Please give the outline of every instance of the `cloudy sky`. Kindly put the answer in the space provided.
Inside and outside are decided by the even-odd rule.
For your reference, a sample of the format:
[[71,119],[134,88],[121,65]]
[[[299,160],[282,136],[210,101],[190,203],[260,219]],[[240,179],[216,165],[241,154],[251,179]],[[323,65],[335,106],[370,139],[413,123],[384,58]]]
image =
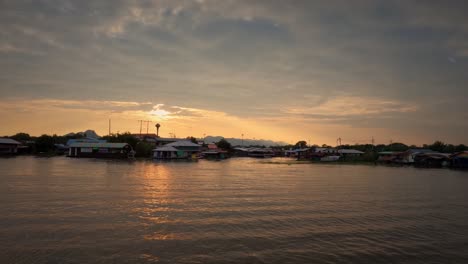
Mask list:
[[212,135],[231,137],[262,138],[294,143],[302,139],[315,143],[334,144],[339,136],[345,143],[367,143],[374,137],[377,143],[400,142],[419,144],[441,140],[451,143],[468,143],[468,28],[467,1],[321,1],[208,1],[132,1],[0,0],[0,136],[22,131],[37,135],[94,129],[100,134],[107,134],[110,117],[113,132],[139,132],[139,120],[151,120],[151,132],[156,122],[160,122],[162,137],[174,133],[177,137]]

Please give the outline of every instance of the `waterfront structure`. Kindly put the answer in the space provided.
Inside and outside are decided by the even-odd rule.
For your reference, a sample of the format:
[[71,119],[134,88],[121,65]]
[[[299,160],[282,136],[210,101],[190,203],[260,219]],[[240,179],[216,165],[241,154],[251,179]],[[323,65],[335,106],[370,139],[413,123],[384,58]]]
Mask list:
[[248,155],[249,157],[262,158],[270,158],[274,156],[274,153],[271,148],[250,148],[248,151]]
[[335,154],[337,153],[337,149],[333,148],[320,147],[316,147],[314,150],[314,152],[319,153],[331,154]]
[[468,151],[462,151],[464,152],[459,152],[451,155],[451,166],[454,168],[459,168],[468,169]]
[[414,165],[418,167],[448,167],[450,163],[450,154],[440,153],[434,152],[436,153],[423,153],[417,154],[414,158]]
[[104,158],[128,158],[134,156],[134,152],[132,148],[129,144],[125,143],[93,143],[80,142],[76,143],[69,144],[68,157],[81,157]]
[[212,143],[210,143],[210,145],[209,143],[203,152],[202,150],[200,157],[202,158],[215,160],[219,160],[228,158],[228,151],[218,148],[216,144]]
[[379,162],[386,163],[390,163],[394,162],[397,157],[398,153],[400,153],[401,152],[388,151],[384,151],[382,152],[378,152],[378,157],[377,161]]
[[8,138],[0,138],[0,154],[4,154],[6,155],[11,154],[15,154],[18,152],[18,148],[21,144],[21,143],[15,140]]
[[217,160],[225,159],[228,158],[228,152],[220,149],[212,149],[205,151],[201,152],[201,158]]
[[363,152],[358,150],[352,149],[339,149],[337,152],[339,155],[345,159],[356,158],[361,156],[365,153]]
[[240,157],[247,157],[248,155],[249,148],[239,147],[237,147],[233,149],[234,155]]
[[157,148],[153,150],[153,159],[191,159],[196,157],[200,152],[201,146],[192,142],[185,140],[173,142]]
[[431,153],[436,153],[435,151],[428,149],[409,149],[406,151],[395,154],[396,155],[395,162],[403,164],[413,164],[415,161],[415,157],[420,154]]

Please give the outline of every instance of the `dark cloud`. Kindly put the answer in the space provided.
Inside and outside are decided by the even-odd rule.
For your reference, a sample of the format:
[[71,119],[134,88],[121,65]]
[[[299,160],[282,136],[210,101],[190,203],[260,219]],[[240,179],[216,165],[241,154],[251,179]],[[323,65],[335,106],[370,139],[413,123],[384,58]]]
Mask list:
[[[425,122],[415,122],[409,127],[407,117],[422,120],[431,114],[434,118],[443,118],[434,102],[442,99],[449,110],[458,111],[468,102],[466,90],[468,63],[468,21],[466,1],[357,1],[347,4],[342,1],[73,1],[10,1],[0,2],[0,93],[2,97],[47,98],[79,100],[128,101],[163,103],[203,109],[218,110],[242,117],[262,117],[280,115],[283,107],[310,107],[340,95],[380,98],[384,100],[403,101],[422,106],[418,111],[385,119],[372,115],[354,117],[349,122],[363,126],[395,126],[413,131],[426,127]],[[444,123],[447,128],[468,129],[459,119],[450,119]],[[324,117],[317,113],[308,113],[310,117],[322,119],[326,122],[345,122],[339,117]]]

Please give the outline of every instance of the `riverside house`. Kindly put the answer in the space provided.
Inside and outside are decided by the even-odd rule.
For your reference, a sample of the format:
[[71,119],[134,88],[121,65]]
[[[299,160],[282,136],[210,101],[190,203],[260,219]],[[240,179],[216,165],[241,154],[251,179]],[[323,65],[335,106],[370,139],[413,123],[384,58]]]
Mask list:
[[21,144],[21,143],[15,140],[8,138],[0,138],[0,154],[4,155],[8,155],[15,154],[18,152],[18,148]]
[[190,141],[185,140],[173,142],[157,148],[153,150],[153,158],[156,159],[195,159],[201,150],[201,146]]
[[68,157],[77,157],[100,158],[126,158],[133,157],[134,153],[133,149],[129,144],[125,143],[98,143],[80,142],[69,144]]

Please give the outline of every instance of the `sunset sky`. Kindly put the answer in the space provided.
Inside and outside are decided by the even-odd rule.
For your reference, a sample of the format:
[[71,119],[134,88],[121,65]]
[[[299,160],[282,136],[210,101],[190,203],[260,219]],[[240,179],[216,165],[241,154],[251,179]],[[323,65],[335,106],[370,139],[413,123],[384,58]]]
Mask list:
[[0,136],[26,132],[32,135],[75,132],[91,129],[102,135],[108,134],[108,120],[112,118],[112,132],[140,132],[139,120],[152,120],[150,131],[155,132],[154,123],[160,122],[162,137],[174,133],[178,137],[212,135],[276,140],[291,143],[302,140],[318,144],[334,144],[339,136],[345,144],[370,143],[373,136],[376,143],[403,142],[409,144],[431,143],[436,140],[452,143],[468,143],[468,1],[265,1],[174,1],[39,1],[1,0],[0,8]]

